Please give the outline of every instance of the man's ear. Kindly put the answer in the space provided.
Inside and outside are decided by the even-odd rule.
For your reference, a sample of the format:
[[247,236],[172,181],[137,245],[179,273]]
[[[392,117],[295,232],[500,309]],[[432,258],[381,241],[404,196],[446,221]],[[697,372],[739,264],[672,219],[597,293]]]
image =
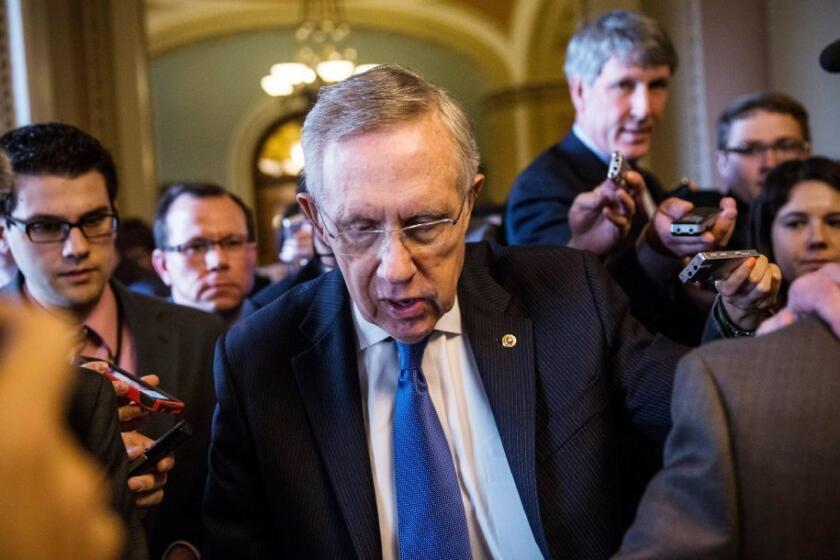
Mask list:
[[568,82],[569,92],[572,103],[577,113],[584,109],[584,92],[586,87],[582,78],[578,77],[569,77]]
[[473,203],[483,187],[485,180],[485,176],[480,173],[475,175],[472,185],[469,190],[469,194]]
[[716,152],[716,156],[715,160],[718,173],[721,177],[725,177],[726,165],[728,154],[722,150],[718,149]]
[[306,217],[310,222],[312,224],[315,231],[322,239],[324,238],[322,225],[318,213],[317,207],[313,198],[309,193],[297,193],[296,199]]
[[155,270],[160,278],[167,286],[171,286],[172,284],[170,275],[168,271],[165,252],[156,248],[152,254],[152,263]]

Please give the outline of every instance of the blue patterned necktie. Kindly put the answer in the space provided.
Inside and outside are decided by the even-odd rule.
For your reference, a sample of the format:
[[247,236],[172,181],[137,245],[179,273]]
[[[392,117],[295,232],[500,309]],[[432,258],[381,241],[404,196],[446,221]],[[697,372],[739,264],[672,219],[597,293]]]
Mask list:
[[394,454],[400,554],[400,560],[428,558],[471,559],[469,537],[459,484],[447,441],[433,403],[421,368],[423,352],[428,339],[419,342],[409,345],[396,341],[401,369],[396,394],[393,428]]

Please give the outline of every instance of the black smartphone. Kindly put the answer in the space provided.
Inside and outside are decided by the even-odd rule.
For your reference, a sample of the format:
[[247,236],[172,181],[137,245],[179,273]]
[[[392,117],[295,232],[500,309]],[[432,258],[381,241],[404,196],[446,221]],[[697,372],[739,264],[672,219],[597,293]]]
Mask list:
[[698,253],[679,274],[680,280],[684,283],[694,282],[705,283],[723,279],[750,257],[760,257],[759,253],[754,250],[738,250],[736,251],[715,251]]
[[672,236],[696,236],[700,235],[712,227],[717,217],[721,213],[721,208],[711,207],[698,207],[682,218],[674,220],[670,227]]
[[186,420],[182,420],[158,439],[140,456],[129,463],[129,476],[136,476],[144,474],[154,469],[157,462],[173,451],[192,435],[192,429]]
[[184,404],[181,400],[159,388],[150,385],[137,376],[105,360],[90,357],[80,356],[76,361],[80,366],[102,374],[112,381],[122,381],[129,385],[129,389],[125,396],[131,401],[152,412],[175,414],[180,414],[184,408]]

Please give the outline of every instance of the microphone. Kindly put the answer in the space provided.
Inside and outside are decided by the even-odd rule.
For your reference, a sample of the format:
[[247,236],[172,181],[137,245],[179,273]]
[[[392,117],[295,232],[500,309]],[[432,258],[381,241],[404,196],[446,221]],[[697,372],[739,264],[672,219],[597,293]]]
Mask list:
[[822,69],[830,73],[840,73],[840,38],[824,48],[821,53],[819,59],[820,65]]

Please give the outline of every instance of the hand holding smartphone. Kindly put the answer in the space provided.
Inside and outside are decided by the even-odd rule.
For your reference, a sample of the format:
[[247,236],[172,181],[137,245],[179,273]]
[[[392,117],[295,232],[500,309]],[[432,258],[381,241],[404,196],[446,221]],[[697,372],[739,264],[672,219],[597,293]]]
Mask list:
[[159,461],[172,452],[192,435],[192,429],[186,420],[180,420],[176,425],[155,441],[153,445],[129,464],[129,477],[138,476],[153,470]]
[[104,375],[111,381],[119,381],[128,385],[129,389],[125,396],[132,402],[151,412],[163,413],[176,415],[181,413],[185,404],[179,399],[161,389],[148,384],[139,377],[103,359],[80,356],[77,361],[80,366]]

